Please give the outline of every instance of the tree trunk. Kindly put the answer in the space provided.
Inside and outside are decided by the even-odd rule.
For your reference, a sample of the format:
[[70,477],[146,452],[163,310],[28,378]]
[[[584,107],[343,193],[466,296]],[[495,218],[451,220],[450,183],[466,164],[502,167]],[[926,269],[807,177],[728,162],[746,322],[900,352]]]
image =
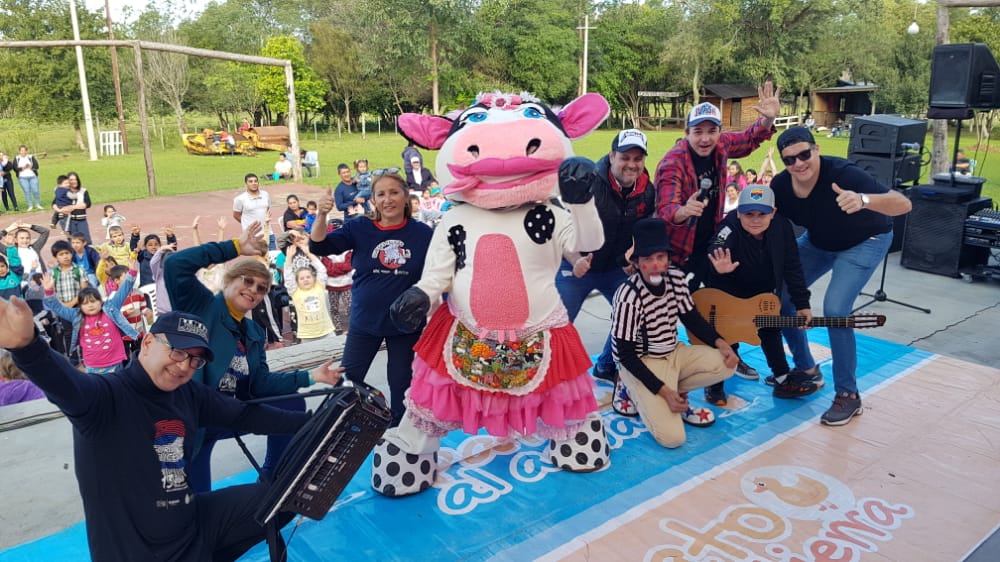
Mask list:
[[351,131],[351,113],[350,108],[351,100],[350,96],[344,96],[343,100],[345,105],[345,115],[347,126],[348,133],[352,132]]
[[693,104],[696,105],[699,103],[700,99],[699,85],[700,75],[700,62],[695,61],[695,64],[693,77],[692,82]]
[[[952,155],[948,147],[947,120],[936,119],[931,121],[932,133],[932,151],[931,174],[947,172],[951,165]],[[949,17],[948,8],[940,4],[937,8],[936,35],[936,44],[940,45],[949,43]]]
[[81,128],[79,122],[74,121],[74,125],[75,141],[78,147],[82,151],[87,151],[87,146],[84,141]]
[[430,25],[430,54],[431,66],[432,88],[432,100],[433,112],[436,116],[440,114],[439,93],[439,75],[437,49],[437,43],[436,22],[432,19]]

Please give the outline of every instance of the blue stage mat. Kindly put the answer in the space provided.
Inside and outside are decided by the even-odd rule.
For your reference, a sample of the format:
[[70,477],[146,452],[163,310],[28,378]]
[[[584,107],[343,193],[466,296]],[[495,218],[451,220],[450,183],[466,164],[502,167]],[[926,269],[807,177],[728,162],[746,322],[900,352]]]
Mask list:
[[[731,464],[767,441],[817,422],[819,415],[828,408],[833,396],[831,367],[827,361],[823,366],[827,384],[820,392],[801,400],[775,400],[763,381],[748,381],[733,377],[726,382],[727,392],[746,401],[746,406],[736,410],[717,410],[719,420],[710,428],[688,430],[687,444],[671,451],[658,446],[637,418],[624,418],[607,410],[604,419],[612,448],[610,468],[597,473],[575,474],[554,469],[546,460],[546,442],[522,440],[503,444],[494,438],[453,433],[443,440],[442,469],[435,487],[419,495],[391,500],[375,494],[368,485],[370,464],[364,465],[324,521],[297,519],[284,530],[291,561],[338,560],[524,560],[538,557],[622,514],[651,497],[674,492],[701,481],[707,473]],[[863,395],[907,374],[934,354],[858,334],[858,383]],[[88,560],[84,525],[80,523],[64,531],[0,552],[0,562],[51,560]],[[743,346],[740,352],[751,365],[766,366],[761,349]],[[216,483],[217,487],[253,481],[256,475],[250,471]],[[266,545],[259,545],[241,560],[269,561]],[[828,346],[826,330],[813,330],[809,338],[814,346]],[[600,381],[598,391],[602,396],[610,392],[610,384]],[[701,400],[701,392],[692,394],[692,399]]]

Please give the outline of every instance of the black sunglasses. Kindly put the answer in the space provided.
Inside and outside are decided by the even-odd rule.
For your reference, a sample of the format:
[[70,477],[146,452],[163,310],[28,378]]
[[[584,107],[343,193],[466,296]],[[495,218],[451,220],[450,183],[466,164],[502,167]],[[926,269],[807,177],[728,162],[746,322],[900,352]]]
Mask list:
[[809,148],[797,154],[789,156],[781,156],[781,159],[785,166],[791,166],[795,164],[796,159],[803,162],[807,161],[811,156],[813,149],[814,148],[810,146]]

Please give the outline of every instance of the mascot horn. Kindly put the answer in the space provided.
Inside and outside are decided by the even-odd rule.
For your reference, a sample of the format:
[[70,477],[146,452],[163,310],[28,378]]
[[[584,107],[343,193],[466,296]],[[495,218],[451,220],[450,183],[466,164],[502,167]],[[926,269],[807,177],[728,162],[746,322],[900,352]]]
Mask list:
[[389,431],[374,452],[372,488],[387,496],[406,496],[430,487],[436,477],[439,438],[455,428],[474,435],[482,428],[495,437],[534,435],[550,440],[551,462],[565,470],[585,472],[609,466],[609,449],[596,402],[588,355],[555,289],[555,278],[563,255],[599,249],[603,244],[603,232],[590,188],[595,175],[593,162],[573,156],[571,141],[589,133],[607,118],[610,107],[601,95],[586,94],[556,112],[528,94],[485,93],[455,119],[406,113],[398,120],[403,136],[425,149],[440,149],[436,167],[445,195],[456,203],[435,229],[420,282],[398,298],[390,310],[395,324],[417,330],[444,291],[449,292],[447,302],[435,311],[415,348],[414,374],[406,401],[407,413],[400,426]]

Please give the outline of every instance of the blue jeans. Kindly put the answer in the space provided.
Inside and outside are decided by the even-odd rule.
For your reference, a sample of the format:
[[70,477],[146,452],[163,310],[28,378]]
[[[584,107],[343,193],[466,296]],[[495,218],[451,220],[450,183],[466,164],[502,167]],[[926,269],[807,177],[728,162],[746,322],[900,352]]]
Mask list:
[[35,206],[41,207],[40,200],[39,183],[39,179],[36,175],[32,177],[19,177],[18,181],[26,198],[28,207]]
[[[893,238],[892,231],[869,238],[849,249],[837,252],[823,250],[816,247],[810,242],[808,232],[798,238],[798,244],[806,285],[810,285],[827,272],[832,271],[832,276],[824,296],[823,316],[845,317],[850,315],[855,300],[887,253]],[[834,388],[837,393],[857,393],[856,372],[857,363],[856,344],[853,328],[827,328],[832,355]],[[809,349],[806,331],[796,328],[785,328],[782,333],[792,352],[796,369],[810,369],[816,364]],[[786,290],[783,294],[782,315],[795,316],[795,309]]]
[[[556,278],[556,287],[566,309],[571,322],[575,320],[585,300],[593,290],[597,290],[605,297],[609,304],[613,304],[613,297],[619,286],[626,280],[627,276],[623,270],[618,268],[605,272],[589,272],[581,278],[575,277],[572,272],[573,266],[564,259]],[[612,344],[610,331],[604,347],[596,362],[595,369],[606,372],[612,371],[615,367],[612,352]]]

